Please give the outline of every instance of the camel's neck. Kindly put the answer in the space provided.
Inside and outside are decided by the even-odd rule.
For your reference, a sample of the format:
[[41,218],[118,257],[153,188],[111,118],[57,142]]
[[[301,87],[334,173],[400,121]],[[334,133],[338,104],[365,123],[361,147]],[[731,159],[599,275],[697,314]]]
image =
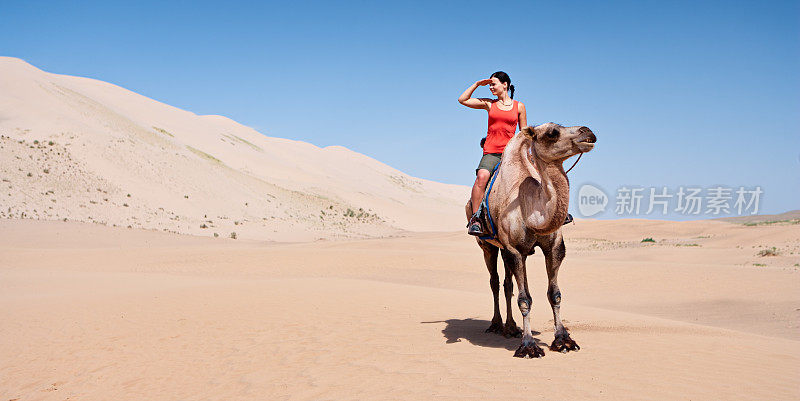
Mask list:
[[530,160],[540,174],[541,180],[541,190],[527,195],[536,198],[531,200],[535,205],[544,206],[543,210],[532,211],[526,219],[526,224],[530,229],[548,233],[557,230],[564,222],[568,212],[569,196],[569,185],[567,177],[563,169],[562,161],[546,162],[536,157],[535,150],[531,156]]

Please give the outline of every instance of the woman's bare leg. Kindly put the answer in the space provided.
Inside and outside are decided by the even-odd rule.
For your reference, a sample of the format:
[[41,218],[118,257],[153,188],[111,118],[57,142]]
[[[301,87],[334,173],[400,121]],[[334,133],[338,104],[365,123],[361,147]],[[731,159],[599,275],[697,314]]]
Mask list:
[[477,212],[480,206],[487,185],[490,178],[491,174],[488,170],[484,169],[479,169],[477,173],[476,179],[473,185],[471,193],[471,199],[473,214]]

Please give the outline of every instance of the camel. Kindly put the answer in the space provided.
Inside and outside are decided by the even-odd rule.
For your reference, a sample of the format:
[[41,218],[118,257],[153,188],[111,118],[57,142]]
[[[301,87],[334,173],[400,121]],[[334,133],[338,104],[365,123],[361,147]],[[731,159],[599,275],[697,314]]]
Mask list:
[[[488,196],[488,208],[497,231],[496,240],[476,239],[483,252],[485,262],[490,273],[490,284],[494,299],[494,314],[490,327],[485,331],[516,337],[522,335],[522,343],[515,352],[514,357],[535,358],[544,356],[544,352],[534,341],[530,325],[532,301],[526,275],[526,259],[538,245],[544,254],[549,283],[547,294],[553,313],[556,337],[550,346],[550,350],[562,352],[576,351],[580,348],[562,324],[560,313],[561,294],[557,281],[558,270],[565,256],[565,246],[560,229],[568,213],[569,195],[569,182],[562,164],[569,157],[592,150],[597,138],[589,128],[581,126],[565,127],[552,122],[534,127],[525,127],[509,141],[503,153],[501,164],[497,171],[493,186]],[[501,253],[505,269],[504,291],[506,302],[506,322],[504,326],[499,308],[499,278],[497,268],[497,253]],[[518,305],[523,317],[523,328],[521,332],[512,318],[511,301],[513,294],[512,274],[519,292]],[[468,220],[472,213],[471,201],[466,207]],[[485,224],[485,232],[491,229]]]

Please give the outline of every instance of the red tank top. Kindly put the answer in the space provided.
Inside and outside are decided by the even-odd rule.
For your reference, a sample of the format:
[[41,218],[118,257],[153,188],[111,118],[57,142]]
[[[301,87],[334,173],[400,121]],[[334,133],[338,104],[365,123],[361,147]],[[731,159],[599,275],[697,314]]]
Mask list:
[[518,123],[518,102],[514,100],[511,110],[505,111],[500,109],[497,105],[497,101],[492,102],[488,115],[488,126],[487,137],[484,146],[484,154],[493,153],[502,153],[506,145],[515,134]]

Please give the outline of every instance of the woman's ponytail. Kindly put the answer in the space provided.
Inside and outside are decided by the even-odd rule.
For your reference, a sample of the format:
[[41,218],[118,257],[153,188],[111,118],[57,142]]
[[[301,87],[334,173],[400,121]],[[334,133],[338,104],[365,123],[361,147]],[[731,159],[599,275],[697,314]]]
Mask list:
[[514,97],[514,89],[515,91],[514,85],[509,85],[510,98],[513,99]]

